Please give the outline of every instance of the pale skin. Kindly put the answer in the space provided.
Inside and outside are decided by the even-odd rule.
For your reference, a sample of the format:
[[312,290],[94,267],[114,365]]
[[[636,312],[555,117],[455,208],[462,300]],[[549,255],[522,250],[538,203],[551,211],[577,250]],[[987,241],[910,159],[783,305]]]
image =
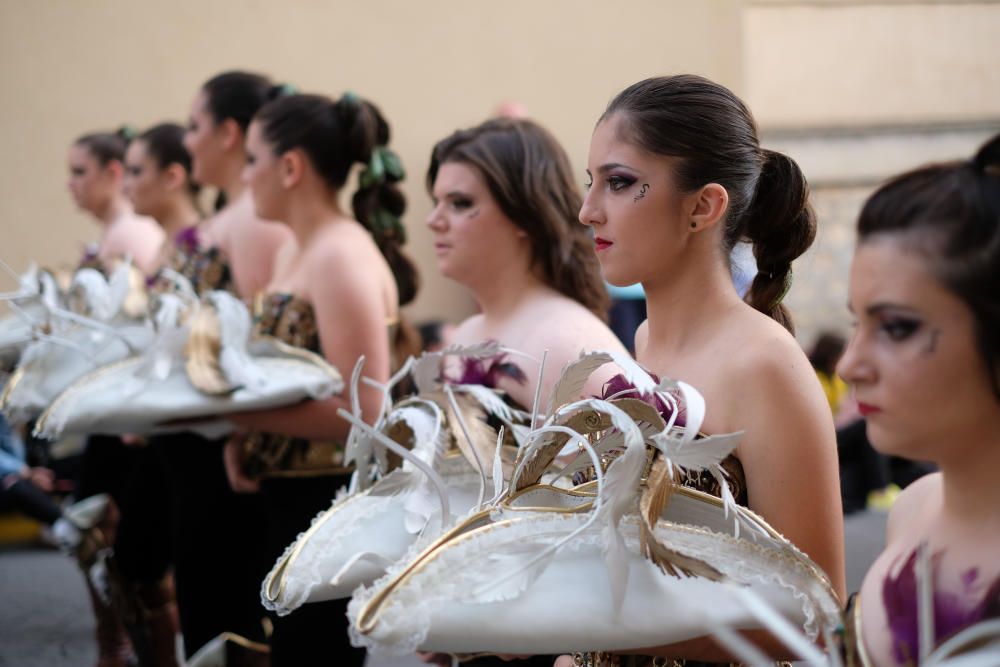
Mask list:
[[266,288],[275,270],[277,250],[291,239],[292,233],[288,227],[258,216],[251,197],[241,177],[247,158],[244,146],[245,134],[236,121],[230,118],[217,122],[206,107],[206,96],[202,90],[192,103],[184,144],[192,157],[192,178],[202,184],[213,186],[226,194],[228,203],[225,207],[201,223],[198,234],[205,247],[218,246],[224,253],[230,266],[238,295],[248,302],[256,294]]
[[[691,384],[704,395],[708,408],[703,428],[706,433],[746,432],[735,453],[744,468],[750,507],[807,554],[827,573],[837,594],[844,597],[843,533],[835,436],[826,400],[804,353],[787,330],[740,299],[733,286],[722,246],[722,233],[729,197],[724,187],[712,182],[688,194],[677,191],[670,159],[645,152],[620,137],[614,115],[598,125],[592,138],[588,171],[593,181],[580,213],[581,222],[593,227],[597,252],[606,279],[613,284],[642,283],[646,293],[648,318],[636,334],[637,361],[653,371]],[[677,644],[643,649],[634,653],[713,661],[727,660],[729,656],[710,639],[702,638]],[[749,633],[750,638],[778,657],[787,651],[763,633]],[[557,664],[573,664],[565,656]]]
[[173,246],[173,240],[181,231],[198,223],[200,214],[188,189],[189,179],[188,173],[180,163],[172,163],[162,168],[148,152],[148,147],[141,139],[131,143],[126,153],[124,191],[138,214],[151,217],[161,226],[165,237],[157,257],[157,267],[162,267],[169,257]]
[[[257,214],[284,221],[294,236],[280,248],[267,293],[292,294],[312,305],[323,355],[347,378],[361,356],[365,357],[364,375],[382,384],[388,380],[390,371],[389,322],[398,318],[398,296],[393,274],[368,231],[338,208],[337,192],[330,188],[301,149],[293,149],[279,156],[261,134],[261,128],[254,122],[248,131],[247,150],[251,158],[243,175],[252,192]],[[351,410],[348,392],[325,400],[308,401],[289,407],[236,414],[227,417],[243,428],[309,439],[345,440],[351,426],[336,413],[339,408]],[[236,444],[231,442],[226,451],[228,472],[236,490],[256,491],[257,482],[244,478],[238,465]],[[369,423],[376,418],[382,401],[381,392],[362,383],[358,389],[363,416]]]
[[97,256],[102,265],[111,270],[116,261],[129,257],[137,268],[148,276],[156,270],[158,253],[164,238],[163,232],[153,220],[136,214],[122,190],[124,167],[120,161],[112,160],[102,166],[96,157],[84,145],[74,144],[69,150],[68,163],[70,175],[67,185],[78,207],[92,215],[101,227]]
[[[461,162],[446,162],[440,166],[432,191],[434,206],[426,221],[433,234],[439,271],[471,290],[481,310],[458,325],[451,340],[454,344],[469,345],[495,339],[503,345],[532,356],[535,360],[513,355],[510,360],[518,364],[529,379],[522,385],[504,378],[500,384],[520,405],[530,408],[533,403],[540,359],[548,351],[542,384],[542,410],[551,388],[566,364],[578,358],[581,351],[612,350],[627,354],[626,350],[606,325],[582,305],[550,287],[532,267],[530,243],[526,233],[508,219],[492,197],[484,180],[475,167]],[[604,374],[597,374],[584,389],[584,396],[600,395],[602,385],[614,371],[609,366]]]
[[[932,554],[943,553],[934,580],[935,591],[956,593],[970,606],[980,599],[988,585],[1000,575],[997,554],[1000,550],[1000,488],[996,483],[996,471],[1000,469],[1000,405],[975,339],[975,323],[972,311],[928,270],[929,261],[904,234],[870,236],[857,247],[851,271],[849,304],[858,324],[837,371],[850,383],[867,421],[868,438],[876,449],[887,454],[934,462],[941,469],[904,489],[889,515],[885,549],[864,578],[860,598],[864,645],[876,665],[895,665],[881,587],[887,576],[895,574],[920,542],[926,542]],[[961,574],[978,567],[977,584],[971,599],[961,583]]]

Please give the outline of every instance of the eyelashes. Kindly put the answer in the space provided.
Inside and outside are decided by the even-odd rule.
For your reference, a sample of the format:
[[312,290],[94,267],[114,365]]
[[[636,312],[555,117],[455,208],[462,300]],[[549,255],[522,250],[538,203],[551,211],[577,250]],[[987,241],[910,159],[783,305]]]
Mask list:
[[901,342],[913,336],[921,327],[922,323],[918,320],[910,318],[897,317],[887,319],[882,322],[879,329],[891,340],[895,342]]
[[[637,179],[632,177],[617,175],[612,175],[606,178],[606,182],[611,192],[619,192],[627,188],[636,183]],[[584,188],[589,191],[592,187],[594,182],[592,180],[584,184]]]
[[611,191],[616,192],[622,191],[635,183],[637,179],[618,175],[614,175],[607,178],[607,182]]

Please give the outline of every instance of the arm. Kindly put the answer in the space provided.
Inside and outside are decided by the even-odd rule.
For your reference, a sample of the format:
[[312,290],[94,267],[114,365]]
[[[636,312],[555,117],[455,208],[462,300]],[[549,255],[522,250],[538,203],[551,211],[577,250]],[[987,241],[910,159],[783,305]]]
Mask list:
[[770,525],[813,559],[827,574],[838,596],[845,601],[843,526],[835,434],[824,395],[806,358],[790,336],[756,344],[752,359],[740,375],[741,380],[732,423],[748,433],[737,449],[746,475],[750,507],[768,521]]
[[244,220],[240,232],[228,234],[228,239],[224,250],[229,258],[233,273],[233,278],[239,293],[244,299],[250,299],[259,292],[264,290],[272,279],[279,250],[295,241],[288,227],[280,223],[262,221],[256,218]]
[[134,265],[145,275],[150,275],[157,270],[160,251],[165,239],[162,229],[154,222],[146,218],[127,218],[111,228],[101,248],[100,257],[103,262],[120,257],[130,257]]
[[[321,345],[325,358],[340,371],[346,382],[358,358],[365,355],[364,375],[383,383],[389,378],[389,340],[378,273],[364,266],[350,248],[334,247],[313,254],[308,271],[309,297],[314,309]],[[310,439],[344,439],[351,427],[336,414],[338,408],[351,409],[348,388],[343,394],[320,401],[306,401],[295,406],[236,414],[228,418],[244,428]],[[359,391],[363,415],[368,422],[373,421],[381,405],[381,393],[361,383]]]

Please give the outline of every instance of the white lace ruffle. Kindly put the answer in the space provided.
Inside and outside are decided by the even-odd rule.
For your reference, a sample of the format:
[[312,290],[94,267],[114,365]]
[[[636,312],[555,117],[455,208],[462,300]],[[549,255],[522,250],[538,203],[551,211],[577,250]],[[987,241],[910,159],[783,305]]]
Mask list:
[[[406,654],[426,645],[435,611],[446,605],[460,605],[471,614],[481,604],[483,631],[488,634],[493,624],[492,602],[516,599],[535,581],[541,568],[524,571],[493,588],[487,585],[503,572],[517,571],[518,566],[581,525],[586,516],[543,513],[482,529],[468,538],[459,537],[411,573],[380,605],[377,624],[371,633],[363,636],[356,627],[359,614],[374,596],[419,555],[414,548],[371,587],[357,589],[348,609],[352,643],[377,653]],[[735,584],[766,586],[772,597],[787,594],[786,606],[800,610],[806,632],[814,638],[823,623],[837,623],[839,608],[810,563],[792,552],[754,544],[701,529],[661,522],[657,532],[670,546],[683,554],[707,560]],[[606,597],[602,526],[596,524],[560,549],[546,567],[559,568],[561,559],[589,549],[591,579],[578,582],[595,596]],[[650,566],[639,554],[638,517],[626,516],[620,527],[632,565]],[[553,610],[538,609],[538,617],[524,622],[544,634],[547,614],[571,614],[558,600],[561,592],[555,589],[547,594],[553,601]],[[687,615],[691,611],[682,604],[671,605],[655,623],[670,628],[669,614]],[[703,582],[719,600],[731,595],[731,587]],[[688,582],[655,570],[664,589]],[[580,646],[586,645],[593,619],[580,618]],[[701,601],[692,600],[692,605],[711,610]],[[601,630],[606,630],[610,618],[605,618]],[[627,633],[630,628],[620,628],[615,631]]]

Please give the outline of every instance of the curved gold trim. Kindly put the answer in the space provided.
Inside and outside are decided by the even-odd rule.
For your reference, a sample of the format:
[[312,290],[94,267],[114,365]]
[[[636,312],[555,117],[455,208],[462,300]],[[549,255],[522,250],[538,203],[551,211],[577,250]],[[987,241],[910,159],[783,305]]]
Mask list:
[[17,385],[22,379],[24,377],[25,371],[23,367],[18,367],[9,377],[0,396],[0,410],[6,410],[12,395]]
[[[515,492],[502,503],[503,509],[518,512],[539,512],[563,514],[568,513],[577,513],[591,510],[596,499],[596,493],[587,490],[567,489],[546,484],[537,484]],[[533,506],[514,507],[511,503],[518,498],[531,492],[540,490],[547,491],[577,498],[589,498],[589,501],[576,506],[570,507]]]
[[[496,525],[491,523],[481,526],[474,525],[490,518],[491,510],[487,509],[476,513],[468,517],[462,522],[446,532],[425,548],[406,568],[396,575],[394,579],[380,589],[366,604],[357,617],[356,625],[362,634],[369,634],[374,628],[378,609],[391,592],[402,583],[440,548],[467,532],[471,534],[481,527]],[[511,523],[509,521],[499,523]]]
[[[442,550],[459,544],[485,531],[496,529],[517,522],[539,519],[541,514],[559,514],[580,513],[543,508],[533,517],[507,519],[478,526],[472,525],[490,517],[491,510],[484,510],[470,517],[465,521],[437,539],[412,561],[409,565],[378,591],[365,605],[358,616],[356,624],[361,634],[368,634],[374,629],[380,609],[391,593],[415,575]],[[821,584],[833,600],[839,604],[839,600],[826,573],[805,554],[752,511],[743,507],[737,507],[738,511],[744,511],[759,521],[769,535],[791,547],[788,555],[812,574]],[[709,494],[682,486],[676,486],[675,492],[723,508],[722,500]],[[718,535],[731,540],[739,540],[704,527],[693,526],[660,520],[676,528],[689,533]],[[763,548],[748,541],[747,547]],[[521,491],[538,488],[533,486]],[[558,491],[567,491],[552,486]],[[813,605],[820,608],[814,600]]]
[[132,356],[122,360],[108,364],[82,376],[65,388],[42,413],[38,418],[34,429],[36,433],[43,432],[47,421],[53,411],[61,404],[80,391],[81,385],[131,364],[135,364],[141,361],[140,357]]
[[853,617],[854,631],[857,656],[862,667],[873,667],[874,663],[871,659],[864,642],[863,631],[861,605],[861,596],[859,592],[854,601]]
[[[291,552],[282,558],[280,562],[265,579],[265,596],[269,602],[274,602],[284,595],[286,583],[285,573],[294,563],[308,541],[332,516],[355,500],[368,495],[374,486],[362,492],[353,494],[340,503],[328,509],[321,518],[314,522],[312,526],[296,541],[296,545]],[[272,590],[277,582],[278,589],[276,593]]]

